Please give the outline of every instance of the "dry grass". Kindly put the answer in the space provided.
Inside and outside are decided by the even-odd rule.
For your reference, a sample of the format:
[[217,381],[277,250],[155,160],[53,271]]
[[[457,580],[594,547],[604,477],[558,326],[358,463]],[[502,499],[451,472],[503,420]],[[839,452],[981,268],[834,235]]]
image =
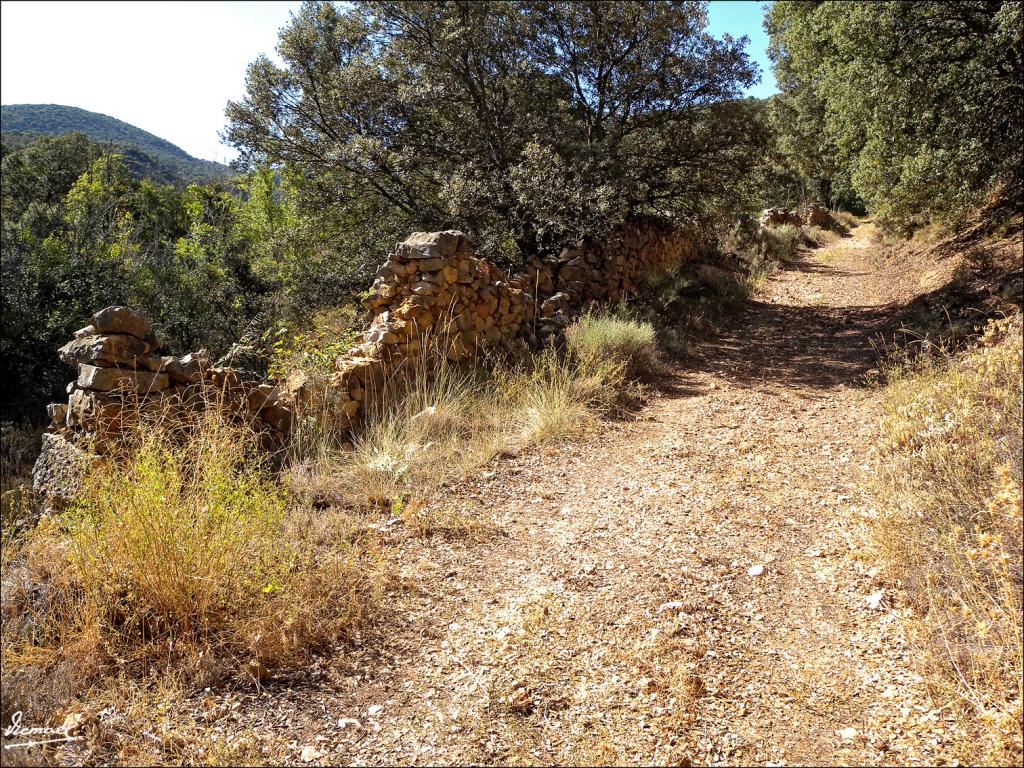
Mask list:
[[925,661],[945,696],[961,705],[974,743],[964,746],[966,760],[988,764],[1019,764],[1021,760],[1022,652],[1022,349],[1021,320],[1020,316],[991,324],[976,348],[959,356],[936,354],[890,370],[890,383],[885,391],[887,410],[880,450],[880,545],[895,574],[903,583],[921,620],[916,628]]
[[[154,727],[137,701],[183,701],[206,686],[263,680],[270,672],[303,665],[318,650],[341,643],[369,623],[392,572],[378,545],[382,512],[414,536],[480,539],[494,535],[497,526],[476,509],[445,504],[442,486],[476,470],[499,454],[579,435],[616,405],[632,361],[646,371],[653,354],[649,327],[622,319],[591,317],[585,331],[570,329],[570,336],[588,344],[457,367],[434,355],[388,380],[370,400],[364,420],[347,444],[335,428],[328,386],[311,403],[281,471],[260,448],[260,436],[210,398],[192,421],[136,413],[137,427],[91,470],[78,500],[67,513],[29,528],[5,526],[3,556],[3,716],[23,709],[37,723],[59,723],[69,708],[94,713],[104,700],[119,703],[124,727],[103,737],[98,754],[112,762],[164,760],[229,761],[251,758],[245,745],[221,748],[203,736],[203,727],[167,729],[167,744],[146,746],[130,734]],[[610,332],[595,340],[594,327]]]
[[782,225],[775,227],[763,228],[760,233],[760,253],[763,258],[779,261],[785,261],[793,258],[800,247],[806,244],[803,228],[793,225]]
[[[446,484],[467,476],[503,452],[515,452],[532,445],[569,438],[590,430],[614,405],[627,380],[624,373],[627,363],[616,346],[600,345],[584,350],[571,348],[563,355],[552,349],[514,359],[486,360],[464,367],[450,363],[442,356],[424,356],[387,380],[367,399],[365,416],[356,429],[348,446],[321,442],[294,471],[304,487],[317,496],[330,498],[352,506],[384,509],[417,498],[431,498]],[[311,424],[329,420],[329,399],[320,399],[326,410],[325,418],[309,417]],[[647,327],[617,319],[640,335],[647,333]],[[580,338],[574,327],[569,337]],[[605,323],[605,319],[587,321]]]
[[309,513],[275,483],[269,467],[257,448],[258,436],[211,407],[184,432],[159,423],[138,431],[123,453],[98,464],[88,477],[76,506],[59,519],[47,520],[4,541],[3,715],[22,708],[41,720],[113,673],[136,680],[154,674],[184,676],[196,687],[231,678],[260,679],[269,671],[301,664],[310,652],[342,640],[363,625],[379,585],[373,547],[356,539],[344,518],[321,519],[312,526]]
[[764,261],[751,269],[737,284],[736,292],[732,298],[733,301],[747,301],[759,293],[763,288],[766,282],[777,269],[777,262]]
[[816,247],[820,247],[837,242],[841,238],[841,234],[830,229],[826,229],[816,226],[804,226],[803,231],[804,243]]
[[843,210],[838,210],[833,212],[833,217],[844,229],[849,230],[856,228],[862,223],[862,219],[854,214]]
[[581,360],[608,361],[622,363],[625,377],[650,380],[662,373],[662,367],[659,359],[655,329],[651,323],[640,321],[624,313],[608,315],[587,314],[567,330],[566,337],[570,352]]

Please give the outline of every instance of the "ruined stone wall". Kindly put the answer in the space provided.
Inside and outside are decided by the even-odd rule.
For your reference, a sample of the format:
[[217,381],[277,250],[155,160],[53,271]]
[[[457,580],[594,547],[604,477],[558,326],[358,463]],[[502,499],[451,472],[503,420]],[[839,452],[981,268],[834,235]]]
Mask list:
[[[337,429],[348,429],[359,419],[365,404],[395,372],[428,354],[442,354],[454,362],[520,339],[535,345],[559,333],[572,318],[596,303],[615,303],[638,293],[645,275],[701,258],[705,251],[695,237],[649,222],[632,224],[613,237],[564,249],[556,260],[531,259],[522,272],[510,278],[486,259],[472,255],[467,237],[459,232],[416,233],[400,244],[377,272],[377,278],[365,300],[369,318],[361,342],[337,360],[327,388]],[[176,357],[158,354],[160,346],[147,319],[127,307],[107,307],[58,352],[64,361],[78,367],[77,379],[68,386],[68,402],[50,405],[51,423],[36,470],[36,486],[46,494],[54,493],[65,464],[77,462],[79,447],[100,454],[121,435],[127,420],[139,413],[156,412],[167,418],[202,407],[212,395],[251,420],[266,436],[270,447],[284,445],[300,407],[313,396],[311,385],[298,376],[276,384],[246,381],[236,369],[213,367],[204,351]]]
[[595,303],[615,303],[638,293],[644,276],[705,256],[705,250],[695,237],[652,223],[630,225],[615,237],[564,249],[556,260],[531,259],[524,270],[511,278],[486,259],[472,255],[466,235],[456,231],[417,233],[397,245],[394,253],[377,272],[377,278],[364,302],[371,315],[361,343],[337,360],[332,384],[338,398],[337,409],[349,421],[357,420],[367,397],[395,370],[420,356],[427,347],[453,361],[474,357],[485,350],[521,339],[535,345],[560,332],[571,319]]

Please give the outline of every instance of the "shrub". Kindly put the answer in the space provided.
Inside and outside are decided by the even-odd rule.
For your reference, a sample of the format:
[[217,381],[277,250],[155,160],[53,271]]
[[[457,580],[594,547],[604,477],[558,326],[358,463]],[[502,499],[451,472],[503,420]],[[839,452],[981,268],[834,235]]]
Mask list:
[[30,500],[31,474],[33,463],[39,452],[40,436],[37,429],[7,421],[0,421],[0,520],[5,527],[15,524],[16,519],[31,517]]
[[779,261],[787,260],[794,257],[798,249],[804,242],[804,237],[800,227],[789,224],[762,229],[761,235],[760,252],[763,257]]
[[651,379],[661,371],[655,329],[651,323],[637,320],[625,315],[605,315],[587,314],[565,330],[569,352],[581,361],[594,361],[605,360],[622,365],[624,374],[627,378]]
[[811,247],[819,247],[830,244],[836,241],[839,236],[837,232],[816,226],[807,226],[802,228],[802,239],[805,244]]
[[344,478],[350,503],[389,503],[397,496],[410,493],[423,494],[445,482],[453,471],[460,471],[474,462],[478,440],[483,440],[491,428],[486,422],[488,393],[476,370],[458,368],[441,356],[423,357],[413,365],[392,376],[377,392],[370,392],[363,420],[353,436],[353,449],[334,462],[339,477]]
[[977,742],[967,757],[971,762],[1019,764],[1021,756],[1022,672],[1021,610],[1022,603],[1022,345],[1020,316],[990,325],[978,348],[959,356],[941,355],[919,359],[916,369],[899,368],[885,392],[886,411],[880,448],[879,543],[896,576],[903,581],[921,622],[918,627],[923,656],[950,697],[959,700],[972,718]]
[[[529,367],[498,375],[498,405],[513,430],[510,436],[512,443],[521,444],[557,440],[581,434],[593,426],[599,418],[609,412],[623,386],[623,362],[598,355],[586,356],[561,356],[550,348],[532,358]],[[569,326],[566,337],[574,335],[573,326]]]
[[861,221],[856,215],[848,211],[841,210],[833,211],[833,216],[839,224],[842,227],[846,230],[850,230],[860,225]]

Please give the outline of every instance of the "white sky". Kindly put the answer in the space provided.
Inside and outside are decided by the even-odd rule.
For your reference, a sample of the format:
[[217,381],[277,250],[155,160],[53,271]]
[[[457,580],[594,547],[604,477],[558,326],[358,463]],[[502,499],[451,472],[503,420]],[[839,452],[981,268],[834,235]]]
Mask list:
[[234,158],[234,151],[220,143],[218,133],[225,127],[224,111],[227,101],[243,97],[245,69],[261,53],[274,54],[278,29],[287,23],[290,11],[299,9],[299,2],[4,2],[0,3],[0,101],[4,104],[57,104],[74,106],[115,117],[174,143],[198,158],[222,161]]
[[[261,52],[275,57],[277,33],[300,2],[35,2],[22,0],[0,1],[0,101],[4,104],[61,104],[106,114],[150,132],[177,145],[196,157],[224,162],[234,158],[236,152],[219,142],[226,103],[243,97],[245,69]],[[764,50],[767,41],[760,24],[764,2],[711,2],[709,32],[751,36],[750,54],[762,65],[762,84],[750,90],[760,97],[776,91]]]

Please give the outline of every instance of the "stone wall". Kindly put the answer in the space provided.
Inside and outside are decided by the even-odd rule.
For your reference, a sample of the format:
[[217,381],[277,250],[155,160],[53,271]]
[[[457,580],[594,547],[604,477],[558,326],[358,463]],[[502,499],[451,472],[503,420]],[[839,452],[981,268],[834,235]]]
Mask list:
[[154,335],[151,323],[142,315],[128,307],[112,306],[95,313],[90,324],[75,332],[74,338],[57,351],[60,358],[77,369],[77,378],[67,386],[68,401],[48,406],[51,423],[49,432],[73,437],[75,443],[101,455],[121,434],[126,424],[137,419],[139,414],[165,415],[172,418],[214,402],[226,403],[232,410],[247,414],[272,443],[283,444],[291,426],[293,400],[279,386],[253,381],[245,381],[237,370],[212,366],[205,350],[180,356],[160,355],[161,342]]
[[[706,253],[695,237],[652,222],[638,222],[608,240],[581,243],[551,260],[531,259],[522,272],[510,278],[488,260],[471,254],[467,237],[458,231],[416,233],[400,244],[381,267],[365,301],[369,318],[360,343],[339,358],[325,388],[336,429],[347,430],[358,420],[368,399],[397,371],[422,357],[429,350],[455,362],[521,339],[534,346],[559,333],[572,318],[596,303],[615,303],[638,293],[645,275],[698,259]],[[50,405],[51,423],[37,467],[35,485],[45,493],[55,495],[64,466],[83,463],[74,451],[81,448],[100,455],[121,435],[127,421],[140,413],[155,413],[166,419],[203,407],[212,398],[248,418],[265,435],[270,449],[284,445],[301,404],[313,397],[312,385],[299,376],[277,383],[246,381],[236,369],[213,367],[204,351],[178,356],[163,355],[148,319],[126,307],[104,308],[58,352],[62,360],[77,367],[77,379],[68,385],[68,402]]]
[[759,222],[762,227],[773,227],[782,225],[805,226],[816,226],[826,229],[835,229],[839,225],[828,209],[816,203],[809,203],[802,206],[798,212],[779,207],[766,209],[762,212]]
[[704,256],[705,250],[694,237],[654,223],[638,223],[605,241],[584,243],[563,250],[557,259],[547,261],[534,257],[523,271],[511,278],[486,259],[473,256],[466,236],[459,232],[416,233],[400,244],[377,272],[377,277],[365,302],[371,317],[361,343],[337,360],[331,385],[338,398],[337,409],[350,423],[359,418],[365,400],[396,368],[420,357],[426,347],[455,361],[476,356],[485,350],[521,339],[534,346],[559,333],[571,319],[595,303],[615,303],[638,293],[644,276]]

